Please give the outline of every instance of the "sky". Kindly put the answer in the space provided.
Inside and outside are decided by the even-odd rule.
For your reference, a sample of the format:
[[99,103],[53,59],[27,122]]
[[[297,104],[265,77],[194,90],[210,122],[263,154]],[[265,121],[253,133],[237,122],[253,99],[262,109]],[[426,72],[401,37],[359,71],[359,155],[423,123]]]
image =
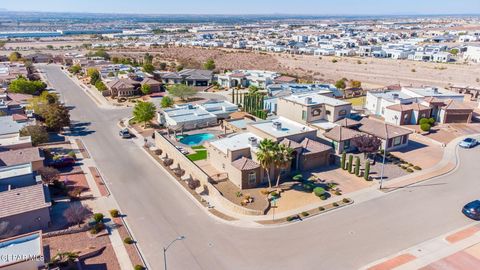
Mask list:
[[22,0],[18,1],[6,0],[0,0],[0,9],[6,9],[12,11],[31,11],[114,13],[166,14],[273,14],[277,13],[284,14],[335,15],[405,15],[428,14],[480,14],[480,0],[243,0],[239,1],[225,0],[74,0]]

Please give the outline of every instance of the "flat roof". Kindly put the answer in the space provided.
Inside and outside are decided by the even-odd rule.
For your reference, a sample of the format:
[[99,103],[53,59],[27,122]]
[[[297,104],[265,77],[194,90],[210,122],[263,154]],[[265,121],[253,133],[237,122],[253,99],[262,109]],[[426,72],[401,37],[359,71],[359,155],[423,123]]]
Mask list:
[[229,121],[227,122],[230,124],[236,127],[241,129],[245,129],[248,123],[250,123],[254,122],[253,120],[246,118],[242,119],[240,119]]
[[24,163],[26,164],[22,164],[10,166],[0,167],[0,179],[4,179],[23,175],[31,174],[32,172],[32,167],[31,163]]
[[[315,129],[309,127],[296,122],[291,120],[284,117],[278,117],[273,119],[265,121],[250,123],[249,125],[277,138],[290,136],[291,135],[299,134],[307,132],[314,131]],[[278,124],[278,128],[274,125]]]
[[381,98],[392,102],[396,99],[410,99],[415,98],[402,92],[397,90],[397,91],[380,92],[372,93],[374,92],[369,92],[369,93],[378,98]]
[[7,146],[11,146],[13,145],[27,143],[31,143],[31,138],[32,137],[28,136],[21,137],[17,135],[12,135],[14,136],[0,137],[0,148]]
[[7,134],[17,133],[27,124],[25,123],[18,123],[13,120],[12,116],[0,116],[0,135]]
[[444,96],[453,97],[462,97],[465,95],[450,91],[443,88],[435,87],[427,87],[419,88],[409,87],[405,87],[404,89],[415,93],[421,96],[426,97],[446,97]]
[[219,139],[220,140],[211,141],[210,144],[217,148],[219,150],[226,154],[227,154],[229,149],[231,151],[235,150],[242,149],[250,147],[252,151],[256,151],[257,147],[256,146],[252,146],[249,142],[249,138],[253,137],[257,139],[257,143],[259,143],[262,139],[262,138],[250,132],[246,132],[244,133],[240,133],[231,135],[225,138]]
[[176,107],[178,108],[167,109],[162,112],[166,113],[164,114],[173,120],[178,123],[189,122],[198,120],[203,119],[212,119],[210,118],[216,119],[216,116],[202,108],[197,107],[191,105],[189,106],[185,105],[187,106]]
[[[289,96],[283,97],[281,98],[286,100],[291,101],[307,106],[322,104],[325,104],[333,106],[349,105],[351,103],[340,100],[315,93],[309,93],[307,94],[293,94]],[[311,98],[311,99],[310,103],[307,103],[307,98]]]
[[232,103],[227,101],[208,101],[206,102],[198,105],[199,107],[204,109],[209,112],[215,114],[219,114],[229,112],[234,112],[238,110],[238,105]]
[[0,267],[1,267],[28,259],[41,258],[43,254],[43,250],[41,233],[40,231],[18,236],[6,239],[0,241]]

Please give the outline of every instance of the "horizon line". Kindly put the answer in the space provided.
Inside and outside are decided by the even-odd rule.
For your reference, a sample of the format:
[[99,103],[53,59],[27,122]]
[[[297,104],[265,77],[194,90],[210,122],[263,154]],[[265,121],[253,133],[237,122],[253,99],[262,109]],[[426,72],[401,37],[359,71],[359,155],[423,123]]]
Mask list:
[[99,12],[77,11],[41,11],[31,10],[27,11],[2,9],[0,7],[0,12],[37,13],[79,14],[90,14],[94,15],[96,14],[119,15],[139,15],[162,16],[232,16],[320,16],[330,16],[334,17],[351,16],[480,16],[480,12],[476,13],[373,13],[369,14],[365,13],[361,13],[357,14],[353,13],[342,13],[344,14],[334,13],[317,14],[311,13],[286,13],[282,12],[276,13],[145,13],[113,12]]

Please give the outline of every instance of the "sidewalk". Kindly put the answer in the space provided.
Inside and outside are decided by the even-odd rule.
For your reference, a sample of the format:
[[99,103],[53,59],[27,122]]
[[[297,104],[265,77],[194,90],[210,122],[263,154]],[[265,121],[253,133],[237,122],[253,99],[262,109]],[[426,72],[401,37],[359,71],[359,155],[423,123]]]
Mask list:
[[[384,182],[384,189],[379,190],[379,184],[360,190],[346,194],[341,198],[348,198],[353,200],[356,204],[387,195],[387,194],[392,191],[446,174],[456,168],[458,162],[457,149],[458,142],[465,137],[460,137],[450,142],[446,147],[442,160],[435,166],[429,169]],[[202,195],[202,198],[206,200],[213,207],[220,212],[237,220],[227,221],[212,214],[194,198],[179,184],[179,187],[193,200],[210,215],[224,222],[234,225],[246,227],[256,227],[263,226],[256,221],[265,221],[273,219],[272,215],[268,215],[256,216],[239,214],[223,207],[213,198],[207,195]],[[327,205],[339,200],[340,199],[335,197],[327,200],[311,204],[295,209],[275,214],[275,220],[285,219],[290,216],[299,214],[304,211],[308,211],[319,207]],[[133,128],[129,126],[130,130],[136,137],[133,142],[143,149],[145,142],[144,137]],[[155,142],[149,137],[147,137],[147,143],[151,144]],[[165,171],[176,184],[177,180],[172,177],[168,171]],[[165,169],[152,158],[153,161],[163,170]],[[321,214],[323,215],[332,212],[340,210],[341,208]],[[270,226],[281,226],[286,224],[279,224],[277,225],[267,225]],[[124,123],[128,123],[128,119],[123,119]],[[469,136],[480,136],[479,134]]]
[[446,234],[419,244],[409,248],[389,257],[381,259],[366,266],[360,269],[375,270],[388,270],[392,269],[401,270],[411,270],[416,269],[433,270],[456,269],[463,269],[467,270],[474,269],[480,269],[480,224],[472,223],[458,230],[450,232]]
[[[82,163],[81,167],[85,175],[88,184],[94,197],[94,200],[88,201],[89,206],[97,212],[99,212],[103,214],[107,217],[110,210],[115,209],[119,209],[119,207],[115,200],[112,196],[102,196],[97,184],[88,167],[96,167],[95,161],[90,158],[86,158],[82,157]],[[115,252],[118,262],[122,270],[129,270],[133,268],[132,262],[124,245],[123,240],[120,235],[114,224],[112,219],[105,223],[110,229],[109,237],[113,248]],[[75,140],[71,140],[72,145],[77,152],[79,148]]]

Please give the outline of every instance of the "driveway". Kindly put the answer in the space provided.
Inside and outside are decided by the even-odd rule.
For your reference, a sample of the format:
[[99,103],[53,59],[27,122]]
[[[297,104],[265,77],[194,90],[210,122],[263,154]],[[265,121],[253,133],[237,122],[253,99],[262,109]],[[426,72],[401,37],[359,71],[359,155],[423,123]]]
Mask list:
[[175,243],[168,251],[168,261],[170,269],[355,269],[406,248],[471,223],[458,211],[466,202],[480,197],[480,190],[476,173],[480,147],[468,150],[460,149],[461,165],[454,173],[374,199],[287,226],[268,228],[245,228],[219,222],[206,214],[205,210],[192,201],[179,186],[140,149],[130,140],[118,139],[116,121],[129,115],[129,110],[121,109],[107,110],[98,108],[88,96],[54,65],[42,66],[54,87],[63,93],[67,102],[75,106],[71,113],[73,120],[92,123],[87,127],[90,132],[85,132],[80,135],[95,160],[109,187],[124,213],[136,239],[152,269],[163,269],[162,247],[179,235],[186,235],[186,240]]

